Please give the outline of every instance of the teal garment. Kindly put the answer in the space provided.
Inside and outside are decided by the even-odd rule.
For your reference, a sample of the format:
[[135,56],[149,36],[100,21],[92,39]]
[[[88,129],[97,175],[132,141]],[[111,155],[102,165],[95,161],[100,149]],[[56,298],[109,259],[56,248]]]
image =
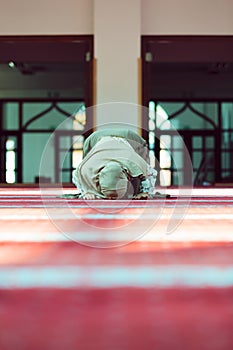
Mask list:
[[[124,196],[127,190],[126,185],[127,183],[131,182],[131,178],[145,177],[147,175],[148,163],[137,153],[134,150],[127,140],[120,137],[105,136],[100,139],[86,155],[78,167],[73,173],[73,181],[82,193],[91,193],[101,197],[116,197],[116,193],[118,198]],[[132,189],[130,189],[130,195],[134,195]]]
[[108,129],[98,130],[92,133],[85,141],[83,147],[83,157],[87,157],[86,156],[96,144],[99,141],[105,136],[113,136],[125,138],[133,148],[137,154],[139,154],[145,161],[149,163],[149,158],[147,142],[140,136],[138,134],[131,130],[120,128],[109,129],[111,128]]
[[145,140],[136,133],[130,130],[119,128],[110,129],[97,130],[85,140],[83,148],[83,160],[73,174],[73,181],[83,194],[88,193],[94,194],[96,197],[107,198],[122,198],[126,197],[131,198],[140,192],[140,188],[141,182],[147,175],[149,161],[147,144]]

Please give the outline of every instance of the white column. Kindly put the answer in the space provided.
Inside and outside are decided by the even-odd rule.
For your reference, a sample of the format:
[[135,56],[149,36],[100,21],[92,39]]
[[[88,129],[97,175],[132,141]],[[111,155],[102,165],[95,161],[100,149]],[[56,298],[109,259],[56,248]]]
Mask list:
[[[138,66],[138,60],[140,56],[141,14],[141,0],[94,0],[94,30],[96,69],[96,105],[106,103],[117,102],[129,104],[138,104],[138,91],[139,87]],[[138,116],[130,112],[126,121],[124,113],[110,115],[97,111],[96,119],[97,125],[105,123],[110,120],[113,122],[126,122],[136,125],[138,124]]]

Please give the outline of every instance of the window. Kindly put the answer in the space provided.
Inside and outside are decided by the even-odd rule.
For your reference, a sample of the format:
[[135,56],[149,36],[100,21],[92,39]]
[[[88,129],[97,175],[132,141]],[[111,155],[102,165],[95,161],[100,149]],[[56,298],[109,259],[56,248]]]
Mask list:
[[16,170],[15,172],[16,166],[16,159],[15,144],[15,140],[11,139],[7,139],[6,144],[6,182],[9,183],[15,183],[16,181]]
[[[149,119],[148,123],[149,131],[149,154],[151,166],[155,168],[155,145],[156,129],[165,130],[169,130],[171,126],[170,122],[168,119],[168,115],[164,109],[160,104],[156,105],[154,101],[149,101]],[[160,153],[159,155],[160,171],[159,176],[160,186],[171,186],[171,170],[170,170],[172,163],[170,151],[171,143],[171,137],[167,135],[161,135],[159,142]]]
[[[84,139],[83,135],[75,135],[77,136],[73,136],[72,149],[72,169],[76,169],[79,164],[82,160],[83,154],[83,150],[82,152]],[[86,123],[86,116],[85,105],[82,105],[77,112],[76,112],[74,116],[73,129],[75,130],[84,131],[84,130]]]

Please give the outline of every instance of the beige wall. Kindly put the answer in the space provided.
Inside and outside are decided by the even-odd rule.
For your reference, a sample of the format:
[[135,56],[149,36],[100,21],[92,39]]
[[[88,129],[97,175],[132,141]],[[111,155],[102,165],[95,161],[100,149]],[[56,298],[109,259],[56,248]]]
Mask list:
[[[1,0],[0,5],[0,35],[61,34],[94,34],[94,4],[99,0],[67,0],[62,2],[55,0]],[[232,18],[233,8],[233,0],[141,0],[141,34],[161,34],[176,35],[181,34],[185,35],[192,34],[215,35],[233,34],[233,22]],[[109,0],[105,0],[107,5]],[[115,0],[116,5],[119,2]]]
[[64,1],[52,0],[0,0],[0,35],[36,35],[77,34],[93,34],[93,0],[68,0]]
[[[140,0],[107,0],[95,0],[94,15],[95,55],[97,59],[97,89],[96,100],[97,104],[113,102],[122,103],[138,103],[138,57],[140,57],[140,26],[141,22],[140,17]],[[138,124],[138,116],[133,113],[126,113],[120,112],[114,117],[116,106],[107,106],[107,113],[103,113],[101,107],[101,113],[97,113],[96,124],[108,122],[111,117],[114,121],[123,122],[134,124]],[[128,106],[124,104],[123,109],[128,109]]]
[[142,23],[141,28],[141,34],[146,35],[192,35],[233,35],[233,0],[141,0],[141,19]]

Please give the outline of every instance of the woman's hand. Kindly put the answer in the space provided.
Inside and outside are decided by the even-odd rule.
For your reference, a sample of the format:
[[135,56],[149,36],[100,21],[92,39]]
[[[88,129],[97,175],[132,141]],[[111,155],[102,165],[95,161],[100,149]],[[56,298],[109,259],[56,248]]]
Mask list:
[[97,198],[101,198],[97,196],[93,193],[88,192],[83,195],[83,199],[89,200],[93,200]]

